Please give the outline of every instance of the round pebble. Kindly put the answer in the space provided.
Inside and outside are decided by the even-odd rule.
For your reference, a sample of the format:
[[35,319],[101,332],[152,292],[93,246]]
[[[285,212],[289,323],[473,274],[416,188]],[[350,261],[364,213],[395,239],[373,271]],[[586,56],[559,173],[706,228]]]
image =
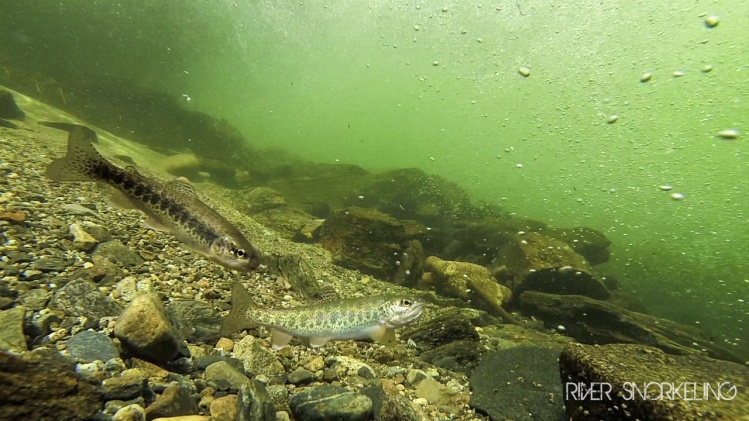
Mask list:
[[685,73],[683,71],[679,70],[675,71],[673,73],[674,78],[675,77],[680,77],[684,76]]
[[653,76],[651,72],[646,72],[641,75],[640,81],[644,83],[644,82],[648,82],[652,79],[652,75]]
[[519,74],[520,74],[525,77],[528,77],[530,74],[530,68],[526,66],[523,66],[518,69]]
[[658,188],[663,191],[668,191],[672,190],[672,186],[668,185],[662,185],[658,186]]
[[720,21],[720,17],[716,15],[712,15],[705,17],[704,21],[706,26],[710,28],[714,28],[718,25]]
[[616,122],[617,121],[619,117],[617,114],[613,114],[608,117],[606,121],[608,124],[612,124]]
[[681,193],[672,193],[670,197],[671,197],[672,200],[679,201],[684,199],[685,197],[685,195]]
[[705,65],[702,69],[702,72],[707,73],[711,72],[713,70],[713,66],[708,64],[709,65]]
[[437,61],[433,61],[432,65],[435,66],[439,66],[439,62]]
[[420,26],[419,25],[415,25],[414,28],[415,31],[419,31],[420,30]]

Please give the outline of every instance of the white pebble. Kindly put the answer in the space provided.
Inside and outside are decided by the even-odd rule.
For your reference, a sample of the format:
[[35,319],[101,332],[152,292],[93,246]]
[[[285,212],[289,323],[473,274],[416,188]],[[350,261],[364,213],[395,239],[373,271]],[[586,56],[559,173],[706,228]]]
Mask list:
[[523,66],[519,68],[518,71],[522,76],[527,77],[530,75],[530,68],[526,66]]
[[620,117],[616,114],[613,114],[608,117],[606,121],[608,123],[606,124],[611,124],[615,123],[618,119]]
[[702,72],[707,73],[711,72],[713,70],[713,66],[708,64],[709,65],[705,65],[702,69]]
[[670,197],[671,197],[672,200],[679,201],[684,199],[685,197],[686,196],[682,193],[672,193]]
[[718,133],[718,136],[724,139],[735,139],[739,137],[740,133],[737,129],[731,128],[732,129],[727,129],[723,130]]
[[683,71],[679,70],[675,71],[673,73],[674,78],[675,77],[680,77],[684,76],[685,73]]
[[647,82],[651,80],[653,75],[652,74],[651,72],[646,72],[642,74],[640,80],[642,82]]
[[668,185],[662,185],[658,186],[658,188],[663,191],[668,191],[672,190],[672,186]]
[[720,17],[716,15],[711,15],[706,17],[704,21],[706,26],[710,28],[714,28],[718,25],[720,21]]
[[523,164],[522,163],[518,163],[514,166],[517,168],[523,168]]

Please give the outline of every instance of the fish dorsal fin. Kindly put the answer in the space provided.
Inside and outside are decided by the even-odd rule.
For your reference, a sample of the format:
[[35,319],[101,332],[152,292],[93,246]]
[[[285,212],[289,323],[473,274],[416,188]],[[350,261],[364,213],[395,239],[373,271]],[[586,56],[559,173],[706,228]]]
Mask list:
[[275,351],[283,348],[289,343],[293,336],[287,333],[271,327],[272,347]]
[[165,187],[171,191],[184,197],[193,198],[197,198],[195,191],[191,184],[184,178],[177,178],[165,184]]

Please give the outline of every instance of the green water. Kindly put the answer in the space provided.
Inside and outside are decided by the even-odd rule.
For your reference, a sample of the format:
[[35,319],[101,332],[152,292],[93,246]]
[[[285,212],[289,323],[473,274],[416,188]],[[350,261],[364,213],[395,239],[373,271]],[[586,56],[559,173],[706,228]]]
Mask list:
[[[43,42],[57,47],[43,50],[60,61],[61,70],[122,76],[182,99],[184,107],[225,118],[259,147],[280,147],[316,161],[354,163],[373,170],[415,166],[457,182],[478,199],[499,204],[514,215],[540,220],[558,227],[588,226],[600,230],[612,241],[612,260],[596,269],[620,279],[623,289],[642,298],[650,313],[703,328],[734,352],[749,354],[747,322],[749,311],[749,161],[749,1],[590,1],[404,2],[339,0],[326,2],[234,1],[171,1],[129,6],[104,2],[4,6],[24,25],[6,31],[7,47],[30,54]],[[740,130],[738,139],[726,140],[715,135],[726,128]],[[703,14],[721,16],[716,28],[706,27]],[[41,29],[51,27],[67,30],[53,36]],[[528,78],[518,72],[523,65],[531,69]],[[649,82],[639,81],[646,71],[653,75]],[[684,200],[672,200],[671,193],[683,193]]]

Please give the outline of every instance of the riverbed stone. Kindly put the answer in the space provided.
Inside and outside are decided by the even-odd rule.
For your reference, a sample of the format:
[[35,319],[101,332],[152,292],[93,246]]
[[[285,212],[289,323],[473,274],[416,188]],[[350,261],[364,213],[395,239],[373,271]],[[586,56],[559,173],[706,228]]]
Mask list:
[[155,294],[143,294],[136,297],[124,311],[115,325],[114,332],[115,336],[121,340],[124,346],[135,354],[153,362],[159,363],[169,361],[176,357],[180,349],[181,342],[176,331],[167,317],[162,303]]

